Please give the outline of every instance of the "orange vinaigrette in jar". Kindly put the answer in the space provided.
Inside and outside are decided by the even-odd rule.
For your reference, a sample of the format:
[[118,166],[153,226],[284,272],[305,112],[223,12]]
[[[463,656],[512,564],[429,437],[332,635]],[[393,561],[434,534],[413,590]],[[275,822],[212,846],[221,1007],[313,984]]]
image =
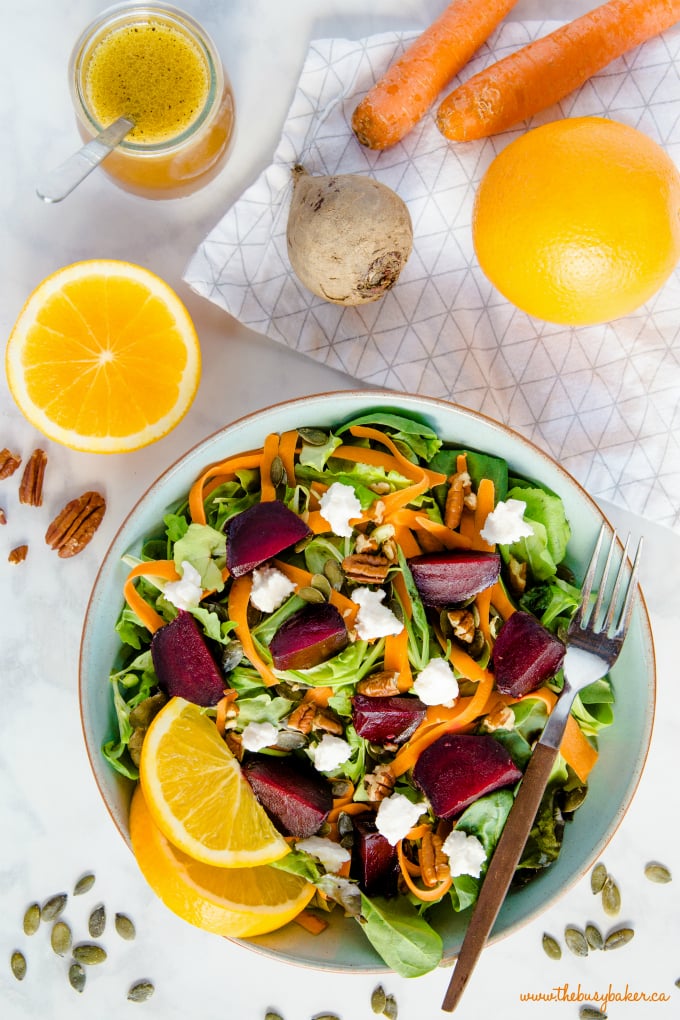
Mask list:
[[70,64],[70,83],[80,134],[87,141],[122,115],[134,122],[133,129],[101,166],[124,189],[150,198],[170,198],[189,194],[213,178],[221,169],[227,157],[234,126],[234,107],[232,89],[212,41],[193,18],[167,3],[121,3],[106,10],[84,31],[73,51]]

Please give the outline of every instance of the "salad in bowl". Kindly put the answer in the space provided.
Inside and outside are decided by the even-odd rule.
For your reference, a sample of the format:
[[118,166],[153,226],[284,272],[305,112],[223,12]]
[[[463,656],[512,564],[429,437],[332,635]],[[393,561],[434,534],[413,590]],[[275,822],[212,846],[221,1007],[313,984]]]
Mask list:
[[[277,952],[290,941],[327,942],[330,958],[342,957],[348,929],[365,943],[361,958],[406,976],[420,976],[447,959],[477,893],[535,742],[561,690],[564,633],[580,599],[579,553],[572,552],[580,526],[587,549],[592,525],[573,519],[574,482],[560,492],[561,470],[529,471],[499,443],[474,443],[422,413],[423,400],[416,409],[364,398],[356,409],[346,396],[344,414],[331,419],[302,402],[252,444],[194,464],[190,482],[120,555],[115,574],[121,580],[110,674],[108,731],[96,752],[105,769],[132,792],[126,832],[147,881],[172,910],[203,928]],[[577,697],[555,768],[515,875],[514,890],[528,912],[555,893],[542,882],[561,865],[570,827],[587,813],[603,735],[619,726],[613,681],[606,676]],[[639,764],[634,761],[623,799],[632,795]],[[632,655],[646,655],[644,628]],[[594,850],[612,830],[593,834]],[[648,732],[636,737],[643,759]]]

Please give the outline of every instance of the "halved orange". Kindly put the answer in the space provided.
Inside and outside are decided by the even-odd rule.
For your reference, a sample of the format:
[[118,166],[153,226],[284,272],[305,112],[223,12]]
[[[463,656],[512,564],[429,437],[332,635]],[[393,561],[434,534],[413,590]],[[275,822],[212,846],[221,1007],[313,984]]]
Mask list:
[[198,862],[171,844],[154,822],[139,784],[132,798],[130,814],[130,832],[133,849],[140,869],[154,892],[168,907],[185,920],[205,930],[227,937],[249,937],[276,930],[292,920],[308,903],[315,891],[314,886],[299,876],[286,873],[268,865],[249,868],[221,868]]
[[272,823],[243,776],[239,764],[220,735],[213,721],[194,704],[177,697],[169,700],[155,717],[145,736],[140,760],[140,781],[150,813],[165,837],[175,846],[196,860],[218,867],[235,868],[268,864],[289,852],[288,844]]
[[24,416],[47,437],[72,448],[94,453],[120,453],[140,448],[166,435],[189,410],[200,381],[201,358],[199,342],[191,318],[183,303],[168,284],[145,268],[122,261],[93,259],[66,266],[44,280],[29,297],[15,324],[6,348],[6,369],[10,391]]

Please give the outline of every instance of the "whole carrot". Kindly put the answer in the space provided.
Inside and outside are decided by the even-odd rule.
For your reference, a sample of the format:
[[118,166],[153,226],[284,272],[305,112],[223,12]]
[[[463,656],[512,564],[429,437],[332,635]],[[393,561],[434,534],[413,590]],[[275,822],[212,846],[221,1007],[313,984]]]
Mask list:
[[518,0],[454,0],[443,12],[410,46],[368,93],[355,109],[352,119],[352,128],[360,143],[372,149],[386,149],[405,137],[433,104],[442,90],[469,60]]
[[470,141],[503,131],[559,101],[615,59],[652,37],[659,34],[680,20],[680,0],[611,0],[491,65],[451,92],[441,103],[437,112],[437,124],[444,137],[454,141]]

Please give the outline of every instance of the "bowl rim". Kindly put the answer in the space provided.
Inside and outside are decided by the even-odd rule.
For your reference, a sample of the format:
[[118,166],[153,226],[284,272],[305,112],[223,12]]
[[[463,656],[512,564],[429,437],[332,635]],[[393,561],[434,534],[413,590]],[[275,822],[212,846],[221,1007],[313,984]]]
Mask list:
[[[371,388],[363,389],[352,388],[319,392],[276,402],[246,413],[221,426],[194,443],[175,458],[144,490],[127,513],[113,535],[97,569],[84,614],[78,659],[78,698],[81,727],[89,765],[100,796],[116,829],[132,853],[129,836],[121,828],[102,786],[95,760],[99,763],[100,749],[92,747],[89,740],[84,710],[84,663],[86,638],[91,617],[94,613],[97,593],[113,549],[135,515],[154,489],[161,485],[188,458],[204,447],[210,447],[219,436],[283,409],[300,407],[301,411],[334,398],[358,399],[365,403],[391,404],[398,409],[400,401],[413,402],[448,412],[454,411],[499,431],[547,464],[571,485],[607,526],[615,531],[607,516],[580,482],[538,445],[512,427],[486,414],[442,398],[414,393]],[[545,903],[540,903],[500,931],[492,930],[487,943],[493,945],[528,924],[563,897],[586,873],[615,835],[636,794],[649,754],[656,710],[657,670],[652,628],[643,588],[638,584],[638,604],[641,626],[647,640],[649,656],[649,670],[647,698],[648,716],[643,745],[627,794],[607,832],[590,855]],[[377,974],[392,972],[387,965],[353,966],[303,960],[259,943],[257,939],[227,938],[260,955],[303,968],[329,972]],[[453,964],[459,952],[455,949],[441,959],[440,967]]]

